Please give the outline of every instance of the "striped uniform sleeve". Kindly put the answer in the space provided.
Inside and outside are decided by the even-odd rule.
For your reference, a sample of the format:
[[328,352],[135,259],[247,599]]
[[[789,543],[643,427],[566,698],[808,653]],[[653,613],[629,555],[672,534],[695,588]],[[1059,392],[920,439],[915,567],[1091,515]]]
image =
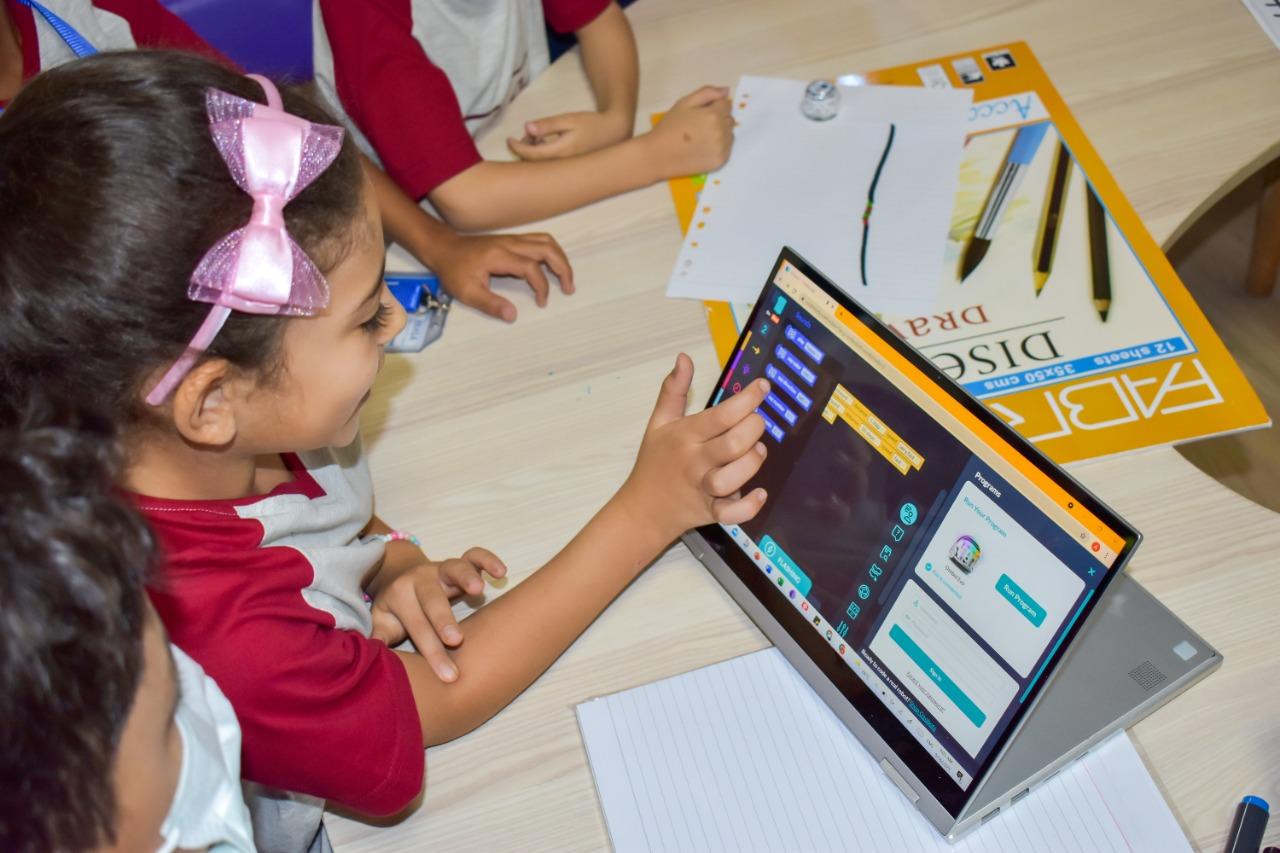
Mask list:
[[432,63],[413,34],[412,0],[320,0],[319,9],[333,55],[335,85],[342,107],[373,145],[388,174],[412,198],[420,200],[441,184],[482,160],[468,129],[456,95],[445,73]]

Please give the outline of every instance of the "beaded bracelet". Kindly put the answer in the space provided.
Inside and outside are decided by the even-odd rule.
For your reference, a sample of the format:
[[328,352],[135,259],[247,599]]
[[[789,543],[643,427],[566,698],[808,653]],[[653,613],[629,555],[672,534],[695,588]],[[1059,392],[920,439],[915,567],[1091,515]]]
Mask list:
[[389,543],[395,541],[407,541],[420,549],[422,545],[418,537],[414,534],[398,530],[394,530],[389,533],[383,534],[373,534],[367,538],[385,543]]

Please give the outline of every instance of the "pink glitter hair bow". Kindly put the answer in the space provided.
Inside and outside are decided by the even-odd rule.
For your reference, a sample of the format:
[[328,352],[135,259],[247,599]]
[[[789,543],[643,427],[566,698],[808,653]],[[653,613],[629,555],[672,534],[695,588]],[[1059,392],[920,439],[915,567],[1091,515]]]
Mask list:
[[206,91],[206,106],[213,140],[237,185],[254,199],[249,223],[223,237],[205,254],[191,277],[187,298],[213,306],[185,350],[146,397],[147,404],[160,405],[187,374],[218,333],[232,310],[257,314],[310,316],[327,307],[330,289],[322,274],[289,234],[285,226],[283,208],[331,164],[340,150],[344,130],[339,127],[314,124],[284,111],[278,89],[263,76],[248,75],[262,86],[267,96],[267,106],[215,89]]

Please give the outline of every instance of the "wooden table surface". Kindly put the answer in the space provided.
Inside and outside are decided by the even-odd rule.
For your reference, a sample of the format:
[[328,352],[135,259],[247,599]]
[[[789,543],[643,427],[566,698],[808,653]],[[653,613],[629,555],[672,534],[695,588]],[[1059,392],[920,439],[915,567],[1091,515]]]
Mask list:
[[[704,400],[718,370],[700,304],[662,296],[682,238],[666,189],[657,185],[544,223],[570,254],[580,292],[538,311],[526,292],[514,291],[521,318],[510,327],[463,309],[452,315],[445,337],[422,354],[390,357],[364,419],[381,516],[422,535],[429,553],[447,556],[479,543],[504,556],[517,582],[552,556],[609,496],[628,471],[658,383],[680,349],[692,355],[698,368],[693,399]],[[1157,240],[1167,242],[1200,210],[1275,150],[1280,137],[1280,55],[1237,0],[863,0],[642,0],[628,10],[641,52],[640,121],[703,82],[732,84],[744,73],[807,79],[895,65],[1013,40],[1027,40]],[[1221,487],[1168,448],[1074,467],[1075,474],[1147,534],[1130,572],[1226,655],[1222,669],[1132,729],[1134,740],[1190,838],[1203,850],[1221,849],[1238,798],[1252,792],[1280,807],[1280,657],[1276,652],[1280,582],[1280,518]],[[676,546],[644,573],[545,676],[488,724],[460,740],[428,751],[426,800],[417,812],[389,829],[330,816],[330,834],[340,850],[599,850],[609,843],[572,709],[579,702],[762,648],[765,639],[682,546]],[[591,105],[575,51],[538,78],[480,143],[483,154],[499,159],[523,120]],[[1280,844],[1280,817],[1267,836]]]

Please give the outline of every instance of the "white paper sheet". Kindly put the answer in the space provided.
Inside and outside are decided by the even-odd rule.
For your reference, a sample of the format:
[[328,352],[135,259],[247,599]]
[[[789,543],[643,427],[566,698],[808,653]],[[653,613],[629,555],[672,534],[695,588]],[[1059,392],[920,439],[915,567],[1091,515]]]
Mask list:
[[[667,290],[667,296],[744,302],[754,300],[781,246],[789,244],[873,311],[913,315],[930,311],[936,299],[972,99],[972,90],[887,86],[843,87],[840,113],[826,123],[804,118],[799,108],[805,85],[803,81],[743,76],[735,93],[736,142],[728,165],[708,178]],[[870,214],[865,271],[862,263],[863,219],[876,168],[884,160]]]
[[1241,0],[1263,30],[1278,48],[1280,48],[1280,3],[1276,0]]
[[1125,732],[1117,734],[996,817],[950,846],[919,814],[823,702],[775,649],[769,649],[579,705],[578,718],[611,838],[618,853],[637,851],[934,850],[943,853],[1054,851],[1187,851],[1191,848]]

